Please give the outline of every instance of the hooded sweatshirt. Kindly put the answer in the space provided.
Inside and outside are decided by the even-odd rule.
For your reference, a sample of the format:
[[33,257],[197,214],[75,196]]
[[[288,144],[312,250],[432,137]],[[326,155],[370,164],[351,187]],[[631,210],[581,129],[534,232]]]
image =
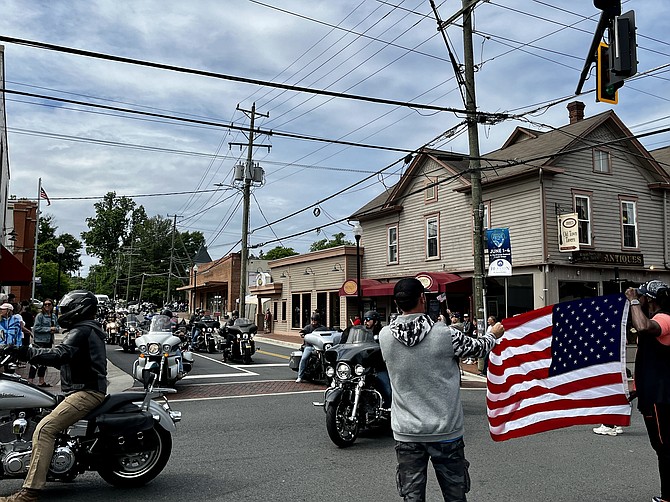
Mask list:
[[463,414],[460,396],[460,369],[458,363],[459,357],[484,357],[495,344],[495,337],[490,333],[479,339],[472,338],[442,323],[434,323],[426,314],[406,314],[398,317],[382,329],[379,338],[382,354],[387,366],[392,388],[391,423],[395,440],[402,442],[435,442],[455,440],[463,436]]

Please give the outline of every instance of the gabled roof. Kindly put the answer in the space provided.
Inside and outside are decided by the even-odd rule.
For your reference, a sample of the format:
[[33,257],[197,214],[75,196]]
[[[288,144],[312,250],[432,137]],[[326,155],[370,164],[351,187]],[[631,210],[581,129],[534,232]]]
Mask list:
[[506,141],[501,148],[501,150],[506,148],[514,144],[531,139],[536,139],[540,135],[545,133],[542,131],[538,131],[518,126],[516,128]]
[[469,168],[469,160],[465,159],[466,154],[423,148],[415,156],[399,182],[377,196],[354,213],[349,219],[356,220],[363,220],[372,215],[376,217],[383,213],[391,211],[398,211],[402,209],[402,201],[405,197],[407,187],[413,179],[417,171],[424,165],[427,160],[432,159],[444,168],[448,173],[461,178],[463,183],[468,183],[462,175]]
[[213,261],[208,252],[206,246],[201,245],[196,254],[193,260],[194,264],[199,264],[208,263]]
[[670,146],[665,147],[650,151],[650,153],[659,164],[661,168],[665,170],[666,174],[667,172],[670,176]]

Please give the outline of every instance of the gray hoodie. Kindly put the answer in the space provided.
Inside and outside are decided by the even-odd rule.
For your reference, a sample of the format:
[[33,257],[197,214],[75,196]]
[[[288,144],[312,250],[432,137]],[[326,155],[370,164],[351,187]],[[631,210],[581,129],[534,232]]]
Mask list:
[[442,323],[434,323],[426,314],[409,314],[399,316],[381,331],[379,338],[382,354],[387,366],[392,388],[391,422],[395,440],[403,442],[434,442],[455,440],[463,435],[463,414],[460,396],[460,369],[458,363],[459,357],[484,357],[495,344],[495,336],[488,334],[479,339],[472,338]]

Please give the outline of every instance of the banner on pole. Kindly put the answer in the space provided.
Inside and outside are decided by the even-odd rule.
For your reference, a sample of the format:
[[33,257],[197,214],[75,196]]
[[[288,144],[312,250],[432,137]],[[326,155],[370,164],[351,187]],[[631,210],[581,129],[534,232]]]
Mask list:
[[486,230],[487,247],[489,252],[489,263],[488,276],[512,276],[512,258],[510,237],[508,228],[495,228]]

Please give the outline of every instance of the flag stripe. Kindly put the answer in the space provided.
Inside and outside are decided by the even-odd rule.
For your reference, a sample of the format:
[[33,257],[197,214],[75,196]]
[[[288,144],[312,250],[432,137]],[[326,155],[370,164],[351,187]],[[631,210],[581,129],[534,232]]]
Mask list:
[[491,434],[494,440],[501,441],[525,436],[571,426],[576,425],[583,425],[605,423],[609,425],[630,426],[630,416],[625,416],[618,413],[612,414],[607,410],[600,410],[600,412],[591,414],[584,416],[575,415],[554,418],[526,425],[522,428],[516,429],[510,429],[503,433],[495,434],[492,430]]

